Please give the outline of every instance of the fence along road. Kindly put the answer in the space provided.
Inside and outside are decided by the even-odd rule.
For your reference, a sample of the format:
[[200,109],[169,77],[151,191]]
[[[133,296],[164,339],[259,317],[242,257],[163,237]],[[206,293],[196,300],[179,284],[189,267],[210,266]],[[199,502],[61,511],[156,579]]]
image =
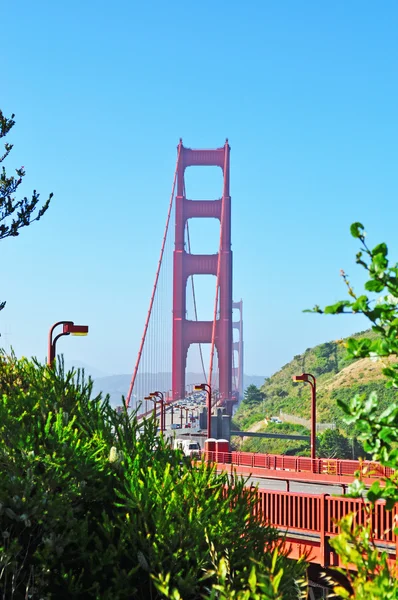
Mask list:
[[384,502],[378,501],[374,506],[373,512],[368,513],[369,506],[361,498],[333,497],[326,494],[316,495],[307,495],[298,493],[263,490],[255,490],[258,499],[256,507],[256,515],[259,520],[267,524],[271,524],[285,534],[287,544],[291,551],[290,558],[298,558],[304,554],[308,554],[307,561],[319,564],[324,567],[331,566],[340,566],[339,558],[329,545],[329,540],[339,533],[337,521],[350,513],[354,513],[353,524],[370,524],[372,529],[374,544],[380,550],[386,551],[388,555],[388,562],[394,567],[398,551],[398,537],[393,533],[394,525],[398,516],[397,504],[393,511],[386,511]]

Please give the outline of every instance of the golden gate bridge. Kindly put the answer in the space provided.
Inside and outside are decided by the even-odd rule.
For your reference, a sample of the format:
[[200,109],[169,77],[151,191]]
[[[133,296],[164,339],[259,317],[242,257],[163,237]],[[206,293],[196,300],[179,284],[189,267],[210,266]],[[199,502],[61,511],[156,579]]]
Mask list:
[[[145,401],[162,380],[166,405],[175,405],[191,391],[192,385],[186,385],[187,354],[196,347],[196,364],[200,365],[203,379],[213,391],[210,404],[214,412],[221,406],[231,416],[233,407],[243,396],[243,302],[233,302],[233,269],[231,241],[230,147],[227,139],[223,147],[215,149],[187,149],[180,140],[177,150],[177,159],[161,248],[147,315],[126,401],[127,407],[136,409],[142,416],[151,413]],[[230,469],[240,474],[285,480],[287,491],[258,490],[258,518],[281,529],[290,545],[293,558],[306,553],[307,560],[325,567],[339,565],[339,559],[327,541],[339,532],[337,521],[350,512],[355,512],[355,523],[370,523],[376,548],[387,552],[389,562],[394,565],[398,554],[398,537],[393,530],[398,517],[397,507],[387,512],[383,502],[377,502],[372,513],[362,498],[333,497],[328,494],[297,494],[289,491],[289,481],[302,481],[326,485],[338,482],[344,489],[354,478],[356,472],[364,469],[363,479],[366,485],[389,474],[378,464],[352,461],[225,452],[225,446],[216,442],[207,448],[207,458],[221,470]],[[185,183],[186,168],[215,166],[222,170],[223,186],[217,199],[189,199]],[[189,223],[191,219],[218,219],[220,226],[217,254],[193,253]],[[215,277],[214,296],[209,300],[213,307],[213,319],[200,320],[194,276],[211,275]],[[206,361],[203,345],[211,345]],[[233,310],[239,311],[239,317],[233,321]],[[237,340],[232,336],[235,329],[237,333]]]

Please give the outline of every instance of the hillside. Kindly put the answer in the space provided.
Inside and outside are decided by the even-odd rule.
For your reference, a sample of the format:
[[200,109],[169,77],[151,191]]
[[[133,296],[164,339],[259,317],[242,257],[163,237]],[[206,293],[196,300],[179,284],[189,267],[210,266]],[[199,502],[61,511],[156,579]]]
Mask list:
[[[265,380],[260,388],[264,398],[260,403],[250,406],[242,402],[234,417],[235,424],[244,430],[268,416],[277,415],[281,412],[310,419],[310,385],[293,383],[292,376],[305,372],[312,373],[317,379],[317,422],[334,422],[339,429],[346,429],[343,419],[343,413],[336,404],[337,399],[348,400],[357,393],[369,394],[373,390],[377,390],[381,411],[397,393],[396,389],[385,389],[385,379],[381,372],[386,362],[374,362],[370,359],[351,360],[347,358],[343,340],[339,342],[328,342],[306,350],[303,354],[297,355],[279,371]],[[356,338],[367,337],[374,338],[375,334],[370,330],[351,336]]]

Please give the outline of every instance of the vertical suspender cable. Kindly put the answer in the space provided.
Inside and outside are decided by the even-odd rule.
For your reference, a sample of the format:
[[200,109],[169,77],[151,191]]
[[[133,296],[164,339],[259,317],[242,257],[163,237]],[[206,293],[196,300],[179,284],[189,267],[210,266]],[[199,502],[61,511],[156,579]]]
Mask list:
[[129,407],[132,393],[136,379],[146,337],[149,324],[151,317],[161,267],[163,258],[169,225],[174,199],[174,195],[176,183],[180,157],[181,143],[178,147],[178,153],[172,188],[165,228],[156,275],[146,320],[138,354],[129,389],[125,401],[126,407]]

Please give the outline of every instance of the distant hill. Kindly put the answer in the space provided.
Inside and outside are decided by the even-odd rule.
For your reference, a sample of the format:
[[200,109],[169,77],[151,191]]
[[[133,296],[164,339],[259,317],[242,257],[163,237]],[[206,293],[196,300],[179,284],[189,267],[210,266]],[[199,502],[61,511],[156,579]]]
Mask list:
[[[120,405],[122,395],[126,396],[131,380],[131,374],[121,374],[102,377],[93,377],[94,381],[94,393],[104,392],[102,394],[109,394],[113,405]],[[155,388],[162,390],[169,390],[171,387],[171,373],[159,373],[151,377]],[[245,388],[251,384],[258,386],[264,384],[265,377],[256,375],[244,375],[244,384]],[[203,381],[203,374],[188,372],[186,374],[186,383],[190,385],[199,383]]]
[[[386,407],[392,398],[397,398],[397,390],[384,388],[386,380],[382,373],[383,361],[374,362],[370,359],[351,360],[347,358],[343,339],[341,342],[331,341],[306,350],[303,354],[294,356],[292,360],[264,382],[260,387],[265,399],[260,404],[250,407],[242,403],[239,407],[234,417],[235,424],[244,430],[263,420],[265,415],[276,416],[281,412],[310,419],[310,386],[302,383],[293,383],[291,376],[305,372],[312,373],[317,379],[317,422],[333,422],[339,427],[345,429],[342,410],[337,406],[336,399],[348,400],[358,393],[368,394],[372,391],[377,391],[381,410]],[[377,335],[369,330],[352,336],[357,338],[366,337],[373,338]]]
[[73,368],[76,369],[84,369],[86,376],[90,376],[93,379],[104,377],[108,376],[106,373],[102,372],[91,365],[89,365],[79,360],[65,360],[65,369],[69,370]]
[[250,385],[255,385],[256,387],[260,387],[263,385],[266,378],[265,376],[253,375],[248,375],[244,374],[244,389],[245,389]]

